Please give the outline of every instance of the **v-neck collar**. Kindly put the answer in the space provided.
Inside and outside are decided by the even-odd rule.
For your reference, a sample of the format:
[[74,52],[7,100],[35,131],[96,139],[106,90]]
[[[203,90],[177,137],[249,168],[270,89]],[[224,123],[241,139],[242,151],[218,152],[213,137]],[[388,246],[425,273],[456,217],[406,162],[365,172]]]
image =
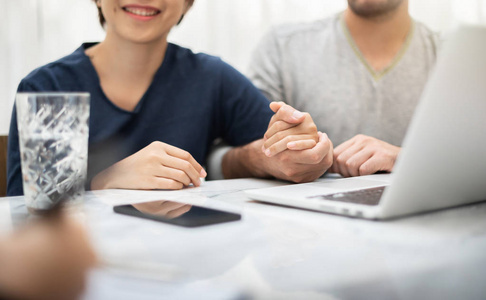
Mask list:
[[168,56],[172,55],[172,44],[168,43],[164,58],[162,63],[155,73],[151,83],[138,102],[134,109],[130,111],[122,108],[117,105],[108,98],[101,86],[101,81],[97,72],[89,56],[86,55],[85,50],[99,43],[83,43],[81,47],[79,48],[81,55],[87,62],[91,71],[93,80],[95,80],[100,93],[107,102],[116,109],[121,112],[134,115],[140,112],[142,106],[145,99],[150,92],[153,88],[154,83],[158,77],[163,75],[166,68],[167,62],[169,60]]
[[404,43],[401,47],[399,51],[392,60],[387,67],[377,72],[368,62],[361,51],[358,47],[353,38],[345,22],[344,17],[344,13],[341,13],[339,17],[342,29],[347,40],[354,53],[366,68],[369,72],[375,81],[378,81],[393,69],[399,62],[408,49],[415,31],[415,23],[413,19],[411,21],[411,26],[408,34]]

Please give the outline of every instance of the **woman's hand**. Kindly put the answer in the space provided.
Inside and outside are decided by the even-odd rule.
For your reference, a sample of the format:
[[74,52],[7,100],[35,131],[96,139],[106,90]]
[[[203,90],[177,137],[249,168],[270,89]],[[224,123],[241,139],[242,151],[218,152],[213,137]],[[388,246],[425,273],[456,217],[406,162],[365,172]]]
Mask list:
[[266,156],[271,157],[276,155],[288,149],[291,150],[302,150],[314,148],[319,140],[317,128],[309,113],[303,113],[282,102],[271,102],[270,107],[275,113],[270,122],[267,131],[264,136],[264,143],[262,150]]
[[92,190],[101,189],[119,188],[124,189],[180,189],[191,184],[198,187],[200,184],[200,177],[205,177],[206,173],[200,164],[188,152],[173,146],[160,142],[153,142],[148,146],[115,164],[96,175],[91,182],[91,186]]

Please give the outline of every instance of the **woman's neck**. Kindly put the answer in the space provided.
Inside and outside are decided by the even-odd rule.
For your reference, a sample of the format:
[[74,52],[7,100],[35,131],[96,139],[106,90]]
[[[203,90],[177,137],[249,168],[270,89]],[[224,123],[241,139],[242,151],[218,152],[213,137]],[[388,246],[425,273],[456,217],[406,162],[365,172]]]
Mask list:
[[107,35],[106,39],[102,42],[86,51],[86,53],[90,58],[98,72],[101,72],[100,76],[112,76],[124,78],[141,78],[152,77],[161,65],[163,61],[167,47],[167,43],[166,39],[150,43],[135,43],[123,40]]
[[113,35],[108,34],[103,42],[86,50],[86,54],[90,59],[99,77],[101,87],[108,99],[117,106],[128,111],[132,111],[137,105],[152,83],[155,74],[163,62],[168,44],[166,38],[162,38],[156,41],[149,43],[136,43],[118,38]]

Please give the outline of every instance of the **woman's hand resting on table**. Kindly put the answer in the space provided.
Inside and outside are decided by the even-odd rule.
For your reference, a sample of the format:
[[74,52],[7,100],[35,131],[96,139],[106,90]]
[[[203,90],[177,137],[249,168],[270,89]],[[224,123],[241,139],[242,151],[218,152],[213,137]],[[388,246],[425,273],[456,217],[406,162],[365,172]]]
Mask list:
[[122,160],[101,172],[94,177],[91,183],[92,190],[101,189],[119,188],[128,189],[180,189],[191,184],[198,187],[200,184],[200,177],[205,177],[206,173],[200,164],[188,152],[173,146],[160,142],[154,142],[136,153]]

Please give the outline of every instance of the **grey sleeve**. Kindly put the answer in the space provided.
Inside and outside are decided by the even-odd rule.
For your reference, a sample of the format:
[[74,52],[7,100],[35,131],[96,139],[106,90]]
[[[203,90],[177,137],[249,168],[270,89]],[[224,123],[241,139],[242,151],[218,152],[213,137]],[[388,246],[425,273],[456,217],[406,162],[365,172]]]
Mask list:
[[255,86],[271,101],[282,101],[286,102],[283,85],[282,74],[282,57],[280,49],[279,49],[276,35],[274,31],[271,31],[265,35],[254,51],[251,58],[248,70],[248,76]]

